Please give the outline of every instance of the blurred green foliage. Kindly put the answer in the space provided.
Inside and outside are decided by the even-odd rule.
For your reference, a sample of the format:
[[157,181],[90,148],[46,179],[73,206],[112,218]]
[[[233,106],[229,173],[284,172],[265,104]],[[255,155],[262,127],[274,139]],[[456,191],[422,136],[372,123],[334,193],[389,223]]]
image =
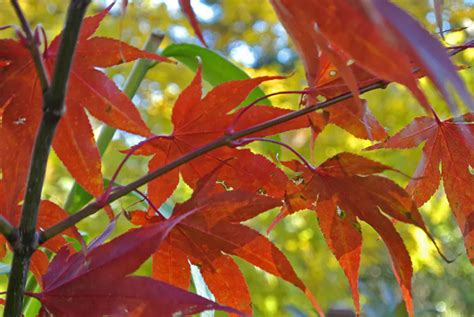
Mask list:
[[[193,2],[202,24],[205,36],[212,48],[241,66],[251,75],[272,74],[289,74],[288,79],[264,85],[265,92],[305,88],[302,66],[268,1],[242,0],[202,0]],[[422,209],[427,223],[447,254],[458,259],[452,264],[445,264],[421,231],[407,226],[400,227],[412,256],[415,270],[414,285],[414,302],[418,316],[467,316],[474,313],[474,272],[465,255],[460,233],[453,221],[445,196],[441,190]],[[313,212],[302,212],[284,219],[269,236],[288,256],[300,276],[316,295],[323,307],[352,307],[349,287],[342,271],[326,246]],[[197,43],[188,24],[180,13],[176,0],[130,0],[126,15],[122,19],[118,4],[97,32],[102,36],[118,37],[140,48],[153,28],[166,33],[162,48],[174,43],[190,42]],[[364,245],[360,280],[363,309],[366,316],[397,316],[400,293],[393,275],[386,250],[374,231],[364,226]],[[159,64],[150,72],[133,100],[154,133],[167,133],[171,131],[170,118],[173,103],[180,92],[191,80],[193,72],[183,65],[171,65]],[[249,283],[256,316],[297,316],[296,311],[312,316],[310,305],[301,292],[294,287],[239,260]],[[391,85],[385,90],[366,94],[371,110],[392,135],[417,116],[423,114],[422,109],[403,87]],[[50,41],[61,29],[66,8],[66,0],[28,0],[20,2],[33,25],[42,24]],[[313,155],[316,164],[341,151],[360,152],[371,142],[357,139],[336,127],[330,125],[317,140]],[[456,45],[474,36],[474,9],[472,1],[451,0],[443,14],[446,30],[467,26],[466,30],[447,34],[447,44]],[[50,159],[44,197],[62,205],[73,181],[54,153]],[[362,154],[393,166],[408,174],[414,173],[420,154],[420,149],[397,151],[386,150]],[[124,133],[118,133],[103,158],[103,171],[106,178],[111,176],[124,156],[119,151],[135,143],[139,139]],[[427,0],[400,0],[394,1],[411,13],[432,32],[436,32],[432,3]],[[127,183],[146,173],[147,158],[133,157],[119,176],[118,183]],[[281,139],[295,147],[310,158],[308,130],[282,134]],[[102,213],[80,223],[79,229],[90,237],[94,237],[106,227],[107,219]],[[18,23],[8,1],[0,0],[0,25]],[[119,86],[123,85],[132,65],[124,65],[106,70]],[[264,232],[276,214],[273,210],[251,221],[250,225]],[[428,82],[422,81],[435,108],[445,117],[449,115],[445,105],[431,89]],[[294,109],[298,108],[298,97],[283,96],[272,99],[273,105]],[[142,208],[133,197],[114,204],[116,211]],[[182,183],[172,198],[177,202],[190,196],[190,189]],[[454,58],[457,63],[470,65],[474,60],[472,49]],[[462,75],[472,92],[474,85],[473,70],[464,70]],[[107,1],[94,1],[88,13],[97,12],[106,6]],[[390,173],[389,176],[404,186],[409,179]],[[121,232],[130,226],[122,217],[116,232]],[[254,150],[270,153],[276,149],[255,145]],[[0,31],[0,38],[14,35],[11,30]],[[279,155],[280,159],[292,158],[284,149]],[[2,269],[0,280],[4,289],[6,280]],[[100,131],[100,122],[94,121],[96,132]],[[3,260],[8,263],[9,257]]]

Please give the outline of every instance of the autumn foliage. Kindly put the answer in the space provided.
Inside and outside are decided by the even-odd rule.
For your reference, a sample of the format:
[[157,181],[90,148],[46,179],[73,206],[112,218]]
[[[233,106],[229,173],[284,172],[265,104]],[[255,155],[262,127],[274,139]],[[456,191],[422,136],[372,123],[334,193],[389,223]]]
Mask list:
[[[93,35],[114,4],[96,14],[83,19],[70,68],[64,102],[51,146],[76,182],[94,198],[74,215],[52,202],[35,197],[37,201],[33,211],[24,208],[36,169],[29,167],[40,143],[37,132],[48,120],[45,103],[59,63],[64,33],[59,34],[50,44],[40,43],[38,32],[17,31],[17,39],[0,39],[0,210],[2,226],[1,257],[12,251],[15,258],[24,259],[41,288],[38,292],[25,291],[25,280],[20,281],[21,295],[7,291],[7,308],[25,295],[38,299],[42,305],[40,316],[167,316],[188,315],[211,309],[224,311],[234,315],[252,315],[252,302],[246,280],[234,258],[239,258],[264,271],[291,283],[305,295],[319,314],[324,314],[313,293],[298,276],[283,252],[267,236],[243,223],[271,209],[280,210],[269,230],[288,215],[304,210],[313,210],[325,239],[348,279],[356,313],[361,314],[358,281],[363,239],[360,222],[366,223],[375,230],[386,245],[408,314],[415,315],[411,286],[413,270],[409,252],[394,223],[402,222],[419,228],[439,247],[418,209],[434,195],[441,182],[464,239],[467,256],[474,263],[474,115],[474,103],[449,56],[473,46],[471,41],[456,50],[446,48],[407,13],[387,0],[362,1],[314,0],[269,0],[291,39],[305,67],[307,86],[298,92],[282,92],[302,95],[302,109],[294,111],[258,102],[245,107],[244,101],[264,82],[281,81],[286,77],[259,77],[224,82],[203,93],[203,69],[199,66],[193,79],[171,107],[173,132],[167,135],[154,135],[130,99],[101,69],[140,59],[163,63],[177,63],[174,59],[135,48],[119,40]],[[291,130],[309,129],[314,141],[329,124],[335,124],[356,137],[375,142],[365,150],[402,149],[423,146],[423,153],[416,171],[404,189],[383,172],[402,174],[395,166],[388,166],[364,157],[364,153],[340,153],[315,166],[289,146],[267,137]],[[142,142],[122,151],[128,157],[136,155],[149,157],[148,174],[130,185],[119,186],[110,181],[104,183],[101,157],[92,129],[91,116],[108,126],[145,138]],[[361,93],[388,86],[391,82],[403,85],[412,93],[426,113],[391,137],[368,109]],[[110,203],[134,191],[147,203],[147,210],[127,210],[124,215],[135,228],[109,240],[121,210],[111,210]],[[110,224],[100,236],[86,244],[74,224],[104,208],[110,217]],[[421,77],[428,77],[448,105],[453,117],[441,120],[418,83]],[[255,142],[273,142],[287,148],[297,156],[295,160],[285,161],[255,153],[248,145]],[[192,197],[174,207],[171,218],[166,219],[159,209],[175,191],[181,179],[193,189]],[[199,267],[208,288],[215,295],[215,302],[189,292],[191,281],[190,263]],[[179,0],[180,4],[200,40],[207,46],[189,0]],[[24,217],[32,217],[36,239],[32,245],[25,245]],[[131,275],[150,257],[153,263],[151,277]],[[50,83],[41,80],[41,69]],[[33,54],[41,48],[39,61]],[[12,272],[9,283],[16,283]]]

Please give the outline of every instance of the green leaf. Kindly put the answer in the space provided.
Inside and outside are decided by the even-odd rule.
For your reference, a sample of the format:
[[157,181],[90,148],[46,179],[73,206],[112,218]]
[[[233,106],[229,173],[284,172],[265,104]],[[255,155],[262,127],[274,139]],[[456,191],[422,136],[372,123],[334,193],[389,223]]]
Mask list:
[[[194,71],[196,71],[199,65],[199,61],[201,62],[203,69],[203,78],[214,87],[227,81],[248,79],[249,77],[247,73],[231,62],[217,53],[209,49],[192,44],[172,44],[164,49],[160,54],[167,57],[171,57],[179,61]],[[265,96],[265,94],[260,88],[256,88],[242,104],[243,105],[249,104],[256,99]],[[266,99],[259,103],[261,104],[266,105],[272,105],[270,101]]]

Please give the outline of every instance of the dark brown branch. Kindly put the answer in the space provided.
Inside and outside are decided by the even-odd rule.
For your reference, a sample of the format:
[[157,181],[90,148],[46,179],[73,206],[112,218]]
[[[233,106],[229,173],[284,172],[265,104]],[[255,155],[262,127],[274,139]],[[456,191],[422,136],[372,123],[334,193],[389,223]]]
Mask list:
[[49,87],[49,78],[38,46],[35,40],[29,24],[17,0],[11,0],[11,3],[20,21],[21,26],[27,41],[27,45],[35,65],[40,83],[42,88],[43,92],[47,91]]
[[[227,146],[232,146],[233,142],[238,139],[266,129],[289,121],[317,110],[325,108],[345,100],[352,98],[352,93],[347,93],[321,103],[315,104],[262,123],[246,129],[225,135],[220,138],[176,159],[162,167],[155,170],[135,181],[112,192],[105,201],[100,203],[96,201],[88,205],[76,213],[46,230],[40,233],[39,242],[41,244],[71,227],[80,221],[101,209],[105,204],[109,204],[166,173],[196,158],[220,147]],[[387,83],[383,81],[379,81],[360,89],[360,93],[364,93],[370,91],[386,87]]]
[[39,203],[44,182],[47,162],[56,128],[61,118],[65,108],[64,103],[67,84],[82,21],[90,0],[71,0],[68,10],[66,21],[55,67],[52,84],[43,94],[43,117],[35,141],[29,172],[26,192],[24,200],[18,233],[18,242],[14,246],[14,255],[9,279],[5,312],[5,316],[17,317],[21,316],[25,285],[29,269],[31,255],[38,246],[38,237],[36,231]]

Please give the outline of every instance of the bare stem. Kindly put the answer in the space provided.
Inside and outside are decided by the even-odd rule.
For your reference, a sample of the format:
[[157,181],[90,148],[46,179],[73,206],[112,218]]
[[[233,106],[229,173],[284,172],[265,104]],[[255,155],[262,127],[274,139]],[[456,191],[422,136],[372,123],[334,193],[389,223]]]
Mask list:
[[[125,164],[132,155],[140,148],[144,145],[154,140],[161,138],[170,138],[167,136],[153,136],[149,138],[132,147],[130,151],[128,151],[126,155],[117,168],[112,177],[108,186],[102,196],[97,199],[98,202],[105,202],[112,191],[116,180],[120,172],[123,168]],[[105,203],[104,206],[106,205]]]
[[26,37],[27,45],[35,65],[41,86],[43,92],[47,91],[49,87],[49,78],[44,64],[43,59],[38,46],[35,40],[30,26],[17,0],[11,0],[12,5],[18,18],[19,18],[22,29]]
[[[54,71],[52,84],[43,93],[43,116],[36,137],[29,172],[26,192],[24,200],[18,233],[19,242],[14,245],[14,255],[9,279],[5,309],[5,316],[17,317],[21,315],[25,286],[29,269],[31,255],[38,246],[38,237],[36,231],[39,205],[46,171],[47,162],[56,128],[65,110],[64,102],[69,75],[82,21],[90,0],[71,0],[68,11],[64,30]],[[17,5],[16,1],[12,1],[13,5]]]

